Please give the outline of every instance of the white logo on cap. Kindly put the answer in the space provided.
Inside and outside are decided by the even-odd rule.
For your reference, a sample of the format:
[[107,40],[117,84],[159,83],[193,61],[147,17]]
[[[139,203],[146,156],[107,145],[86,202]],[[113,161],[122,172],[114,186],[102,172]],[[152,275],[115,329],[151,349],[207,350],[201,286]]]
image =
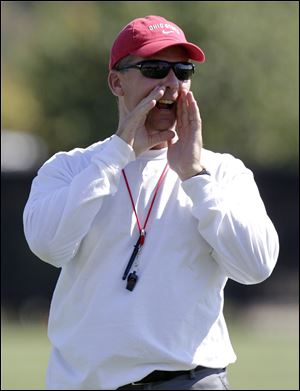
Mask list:
[[[180,32],[178,28],[174,26],[169,24],[160,23],[158,24],[149,25],[148,28],[151,31],[153,31],[157,29],[162,29],[162,33],[165,34],[167,34],[175,32],[179,35],[180,35]],[[166,29],[168,30],[165,30]]]

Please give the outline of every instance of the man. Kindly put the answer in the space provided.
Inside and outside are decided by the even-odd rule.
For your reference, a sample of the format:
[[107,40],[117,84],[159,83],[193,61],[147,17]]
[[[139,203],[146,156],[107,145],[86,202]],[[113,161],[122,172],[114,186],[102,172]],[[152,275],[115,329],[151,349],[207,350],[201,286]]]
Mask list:
[[202,63],[205,59],[203,50],[187,41],[180,27],[157,15],[133,20],[118,34],[111,51],[108,81],[111,91],[118,98],[119,124],[117,131],[108,139],[94,144],[87,148],[58,153],[43,165],[34,181],[24,213],[25,234],[31,250],[43,260],[61,269],[51,304],[49,320],[49,337],[53,347],[47,374],[47,389],[227,389],[226,367],[236,359],[228,334],[223,314],[223,291],[228,277],[243,284],[253,284],[263,281],[271,274],[278,256],[278,236],[267,214],[251,172],[241,161],[228,154],[220,154],[203,149],[200,112],[191,90],[191,78],[195,69],[191,61]]

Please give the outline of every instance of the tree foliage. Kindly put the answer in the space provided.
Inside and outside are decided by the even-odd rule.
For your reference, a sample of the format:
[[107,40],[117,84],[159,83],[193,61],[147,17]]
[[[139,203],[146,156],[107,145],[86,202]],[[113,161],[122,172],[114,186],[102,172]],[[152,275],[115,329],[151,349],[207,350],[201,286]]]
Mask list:
[[193,82],[193,91],[198,101],[204,125],[203,134],[205,147],[216,151],[233,153],[251,165],[295,170],[298,159],[298,2],[292,1],[279,2],[231,1],[181,1],[175,2],[163,1],[95,1],[25,2],[2,2],[2,100],[2,127],[32,132],[42,136],[48,144],[51,153],[79,146],[84,147],[114,133],[117,126],[117,108],[115,99],[111,94],[107,85],[109,51],[115,37],[124,25],[134,18],[151,14],[161,15],[182,27],[188,39],[201,47],[206,54],[207,62],[198,65]]

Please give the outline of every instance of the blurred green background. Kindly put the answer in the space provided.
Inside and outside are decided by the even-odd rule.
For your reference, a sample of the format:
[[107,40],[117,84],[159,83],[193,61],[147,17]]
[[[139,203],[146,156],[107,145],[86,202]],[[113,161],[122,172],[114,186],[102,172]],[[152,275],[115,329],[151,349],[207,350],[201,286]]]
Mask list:
[[[273,305],[251,307],[239,314],[235,310],[225,311],[225,316],[229,321],[229,331],[238,359],[236,363],[229,366],[228,371],[228,378],[231,390],[299,390],[299,380],[298,376],[299,368],[298,346],[299,342],[297,324],[298,326],[298,311],[296,305],[283,308]],[[40,318],[40,322],[5,322],[2,328],[1,390],[40,390],[45,389],[45,376],[48,358],[50,351],[50,345],[46,335],[46,319]]]
[[298,158],[298,26],[299,3],[295,1],[219,1],[182,1],[173,2],[165,1],[78,1],[2,2],[2,55],[3,79],[2,128],[33,132],[42,136],[49,146],[50,153],[79,146],[83,147],[112,134],[117,126],[117,114],[115,100],[107,86],[107,68],[111,44],[122,27],[134,18],[149,14],[158,14],[176,22],[183,28],[189,40],[198,44],[206,54],[206,62],[198,66],[192,88],[198,100],[204,123],[204,143],[207,148],[235,153],[248,163],[263,166],[284,166],[288,169],[294,169]]
[[279,232],[281,249],[278,265],[270,279],[257,286],[242,286],[230,281],[225,291],[225,313],[233,345],[238,357],[237,363],[229,367],[230,389],[281,389],[299,389],[298,284],[298,198],[299,54],[299,3],[295,1],[96,1],[10,1],[1,3],[2,124],[1,129],[1,180],[2,184],[1,223],[1,308],[2,314],[1,389],[43,389],[45,372],[50,348],[46,327],[49,304],[58,274],[57,270],[37,260],[26,246],[22,228],[22,213],[30,188],[31,181],[42,162],[58,151],[87,146],[114,133],[117,126],[117,107],[107,85],[108,60],[111,44],[121,28],[134,18],[151,14],[160,15],[178,24],[185,32],[188,39],[201,47],[206,55],[206,63],[197,66],[192,88],[199,105],[204,125],[203,130],[204,147],[219,152],[228,152],[242,159],[254,172],[267,209]]

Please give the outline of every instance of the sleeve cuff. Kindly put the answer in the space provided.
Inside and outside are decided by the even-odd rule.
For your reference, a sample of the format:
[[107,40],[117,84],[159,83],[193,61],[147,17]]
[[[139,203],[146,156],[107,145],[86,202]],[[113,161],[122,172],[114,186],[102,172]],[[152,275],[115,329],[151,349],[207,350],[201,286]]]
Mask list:
[[103,168],[103,163],[110,169],[114,172],[123,168],[130,162],[135,160],[136,157],[133,148],[124,141],[117,135],[113,135],[108,141],[105,145],[101,152],[94,155],[91,160],[94,163],[100,168]]
[[218,187],[211,176],[207,175],[199,175],[190,178],[182,182],[182,187],[185,192],[190,198],[193,202],[194,206],[200,203],[203,204],[207,204],[211,206],[221,203],[221,194],[219,194]]

